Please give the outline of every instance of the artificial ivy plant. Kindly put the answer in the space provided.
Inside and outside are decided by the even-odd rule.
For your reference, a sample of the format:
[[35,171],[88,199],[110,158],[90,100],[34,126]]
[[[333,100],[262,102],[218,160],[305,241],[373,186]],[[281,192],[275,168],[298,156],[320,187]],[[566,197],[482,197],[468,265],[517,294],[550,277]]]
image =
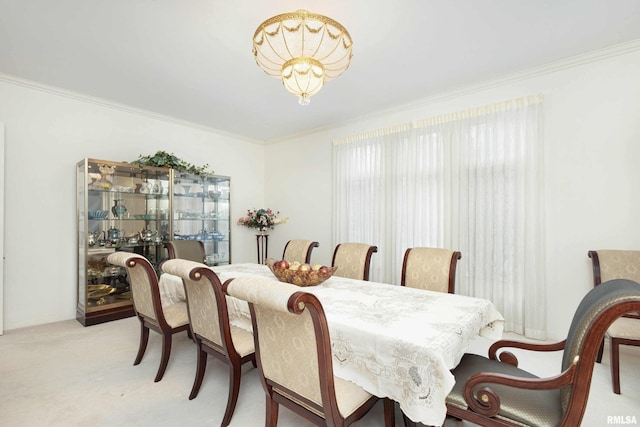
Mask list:
[[168,167],[178,171],[203,176],[213,176],[214,171],[208,171],[209,165],[207,164],[200,166],[196,166],[179,158],[172,153],[168,153],[161,150],[152,155],[145,155],[147,156],[140,155],[139,158],[131,163],[141,166]]

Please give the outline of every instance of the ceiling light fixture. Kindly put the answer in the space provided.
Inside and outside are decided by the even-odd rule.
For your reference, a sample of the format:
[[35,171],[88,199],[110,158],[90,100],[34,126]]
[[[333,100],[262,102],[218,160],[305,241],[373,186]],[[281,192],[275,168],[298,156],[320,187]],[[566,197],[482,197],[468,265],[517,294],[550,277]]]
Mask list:
[[352,55],[352,40],[348,32],[342,25],[330,18],[304,10],[274,16],[263,22],[257,29],[253,38],[253,52],[256,62],[268,75],[281,79],[285,88],[290,92],[298,96],[300,105],[309,105],[311,96],[320,90],[325,82],[338,77],[348,68]]

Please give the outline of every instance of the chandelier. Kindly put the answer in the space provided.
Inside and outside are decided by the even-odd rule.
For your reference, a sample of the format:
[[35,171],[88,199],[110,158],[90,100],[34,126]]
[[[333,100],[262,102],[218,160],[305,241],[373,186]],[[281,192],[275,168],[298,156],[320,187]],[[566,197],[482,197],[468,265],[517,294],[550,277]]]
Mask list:
[[253,38],[253,52],[256,62],[268,75],[281,79],[285,88],[290,92],[298,96],[300,105],[309,105],[310,97],[318,92],[326,82],[339,76],[348,68],[352,55],[352,40],[348,32],[342,25],[330,18],[304,10],[274,16],[263,22],[257,29]]

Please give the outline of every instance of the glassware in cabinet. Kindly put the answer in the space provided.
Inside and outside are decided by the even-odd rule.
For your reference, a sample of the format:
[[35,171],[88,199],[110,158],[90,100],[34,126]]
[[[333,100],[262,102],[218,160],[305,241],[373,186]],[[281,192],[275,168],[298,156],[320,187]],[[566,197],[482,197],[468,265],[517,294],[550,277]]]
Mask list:
[[139,167],[131,164],[92,159],[85,159],[77,163],[78,289],[78,298],[76,318],[85,326],[91,325],[134,315],[130,289],[126,272],[109,265],[106,261],[107,256],[114,251],[125,251],[139,254],[147,258],[156,269],[166,257],[162,244],[172,236],[170,196],[173,171],[167,168]]
[[230,208],[230,178],[225,176],[211,176],[205,177],[197,175],[181,173],[174,176],[173,191],[173,240],[198,240],[203,243],[206,254],[206,261],[208,265],[219,265],[231,263],[230,230],[229,212]]

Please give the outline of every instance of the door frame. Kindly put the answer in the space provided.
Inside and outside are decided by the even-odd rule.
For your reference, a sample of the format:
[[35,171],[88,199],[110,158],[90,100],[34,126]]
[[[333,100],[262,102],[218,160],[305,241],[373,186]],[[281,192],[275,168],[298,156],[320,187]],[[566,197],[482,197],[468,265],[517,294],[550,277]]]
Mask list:
[[3,335],[4,329],[4,265],[5,261],[4,250],[4,199],[5,177],[5,173],[6,169],[5,164],[5,128],[4,123],[0,122],[0,164],[2,172],[0,175],[0,335]]

